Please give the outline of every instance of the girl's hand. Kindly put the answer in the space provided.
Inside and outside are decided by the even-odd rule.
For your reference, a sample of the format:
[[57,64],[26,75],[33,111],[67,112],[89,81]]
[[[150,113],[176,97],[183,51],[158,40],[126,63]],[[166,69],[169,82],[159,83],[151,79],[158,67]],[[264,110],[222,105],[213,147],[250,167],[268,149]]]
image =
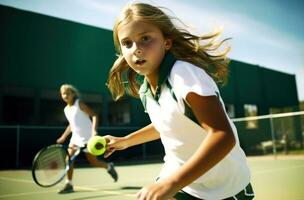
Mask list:
[[164,181],[164,182],[155,183],[151,185],[143,187],[136,195],[138,200],[173,200],[176,198],[172,197],[178,192],[174,187],[174,184],[172,184],[169,182]]
[[124,138],[122,137],[116,137],[109,135],[104,136],[105,140],[106,138],[107,145],[107,149],[104,155],[105,158],[109,157],[111,154],[117,150],[123,150],[129,147],[127,145]]
[[66,138],[62,136],[56,140],[57,145],[58,144],[60,144],[64,143],[64,142]]

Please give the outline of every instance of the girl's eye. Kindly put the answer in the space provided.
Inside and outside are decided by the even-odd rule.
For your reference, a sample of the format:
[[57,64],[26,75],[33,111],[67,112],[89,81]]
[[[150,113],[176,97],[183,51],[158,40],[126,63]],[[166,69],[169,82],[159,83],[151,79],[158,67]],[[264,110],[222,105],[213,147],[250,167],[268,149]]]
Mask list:
[[143,36],[141,39],[142,42],[145,43],[149,42],[151,39],[151,37],[149,36]]
[[130,41],[124,41],[120,44],[123,44],[121,45],[127,48],[130,48],[132,46],[132,42]]

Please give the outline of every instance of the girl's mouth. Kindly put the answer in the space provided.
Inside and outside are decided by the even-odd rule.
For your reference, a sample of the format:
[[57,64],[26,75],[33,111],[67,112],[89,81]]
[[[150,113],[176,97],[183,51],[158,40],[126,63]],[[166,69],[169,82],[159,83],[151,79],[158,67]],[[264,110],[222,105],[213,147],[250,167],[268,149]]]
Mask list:
[[138,65],[143,65],[146,61],[147,60],[139,59],[135,61],[135,64]]

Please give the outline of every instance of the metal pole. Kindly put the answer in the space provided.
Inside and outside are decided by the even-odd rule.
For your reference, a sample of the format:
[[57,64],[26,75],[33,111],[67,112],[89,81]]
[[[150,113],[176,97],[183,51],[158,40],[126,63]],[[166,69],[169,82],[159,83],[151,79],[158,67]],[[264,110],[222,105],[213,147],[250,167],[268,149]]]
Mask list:
[[270,119],[271,132],[273,147],[273,151],[274,157],[276,160],[277,156],[276,145],[276,140],[274,131],[273,118],[271,114]]
[[145,160],[147,155],[146,152],[146,144],[143,144],[142,146],[143,148],[142,149],[143,153],[142,151],[143,155],[143,159]]
[[16,134],[17,132],[16,139],[16,167],[19,168],[19,150],[20,146],[19,148],[20,140],[20,125],[17,125],[17,130]]

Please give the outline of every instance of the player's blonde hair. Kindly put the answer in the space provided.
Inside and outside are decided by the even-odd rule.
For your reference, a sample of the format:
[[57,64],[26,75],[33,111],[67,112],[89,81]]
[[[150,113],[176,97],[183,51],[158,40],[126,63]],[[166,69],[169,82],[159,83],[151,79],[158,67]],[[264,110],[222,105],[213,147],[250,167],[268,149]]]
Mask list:
[[67,83],[63,84],[62,84],[60,88],[60,92],[62,92],[64,90],[69,90],[75,95],[74,98],[74,99],[79,98],[80,98],[80,94],[77,88],[74,86],[70,84],[65,84]]
[[176,59],[189,62],[205,70],[217,82],[223,83],[226,81],[228,72],[228,65],[229,61],[226,56],[230,49],[228,46],[223,50],[218,53],[219,49],[226,40],[218,42],[215,40],[220,34],[220,32],[216,32],[212,34],[199,36],[191,34],[189,31],[177,28],[171,20],[176,18],[170,17],[159,8],[145,3],[134,3],[126,6],[123,10],[120,16],[116,21],[113,30],[114,43],[118,58],[115,61],[109,73],[108,82],[107,84],[111,93],[113,98],[117,100],[125,94],[125,90],[124,79],[127,79],[128,83],[127,89],[130,95],[138,97],[138,92],[140,85],[138,81],[137,74],[133,69],[129,67],[126,61],[123,57],[118,36],[118,28],[122,25],[134,20],[138,20],[150,23],[159,28],[163,34],[165,39],[172,39],[172,46],[169,51],[174,55]]

